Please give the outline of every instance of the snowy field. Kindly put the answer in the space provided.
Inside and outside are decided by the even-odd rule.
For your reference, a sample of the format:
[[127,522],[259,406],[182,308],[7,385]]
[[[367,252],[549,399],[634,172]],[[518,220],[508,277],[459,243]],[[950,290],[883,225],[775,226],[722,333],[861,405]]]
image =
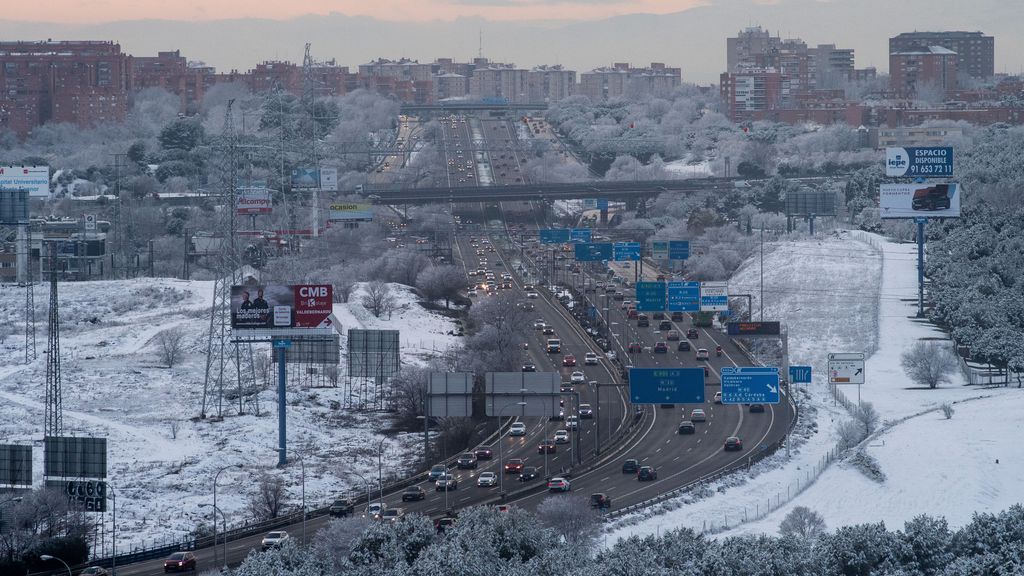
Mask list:
[[[384,477],[393,476],[414,464],[421,450],[422,436],[387,433],[388,421],[378,413],[345,409],[344,387],[310,387],[291,383],[288,393],[288,446],[295,461],[283,470],[276,470],[277,417],[276,384],[272,370],[257,403],[245,402],[241,416],[237,402],[226,395],[222,406],[223,420],[200,418],[212,282],[147,279],[124,281],[65,283],[60,285],[63,416],[65,435],[108,437],[108,479],[118,496],[118,551],[186,536],[196,525],[210,520],[210,509],[198,506],[212,501],[213,474],[223,466],[242,464],[221,474],[217,500],[232,525],[248,519],[247,502],[261,473],[281,474],[288,485],[287,509],[300,507],[301,468],[296,458],[304,456],[307,505],[322,505],[338,493],[366,488],[358,475],[377,485],[377,445],[383,440]],[[42,481],[42,450],[48,285],[36,286],[38,359],[26,366],[20,331],[0,345],[0,436],[6,442],[35,444],[34,476],[37,487]],[[336,327],[400,329],[403,364],[417,364],[458,341],[456,323],[422,308],[407,287],[392,285],[398,305],[390,318],[376,319],[361,305],[358,287],[348,304],[335,304]],[[154,339],[160,331],[179,326],[185,333],[186,352],[182,362],[170,369],[160,364]],[[21,329],[24,291],[7,285],[0,290],[0,319]],[[216,395],[206,413],[217,415]],[[256,355],[269,353],[266,347],[256,350]]]
[[[611,528],[606,543],[631,534],[645,535],[680,526],[727,535],[777,533],[779,523],[794,506],[806,506],[820,512],[830,529],[849,524],[883,520],[893,530],[920,513],[946,516],[955,527],[967,523],[974,512],[996,512],[1018,502],[1024,483],[1024,450],[1015,439],[1024,396],[1016,389],[966,387],[960,373],[953,374],[953,382],[935,390],[920,389],[907,378],[899,364],[900,354],[920,339],[943,337],[932,326],[916,321],[916,245],[889,243],[876,236],[854,232],[820,239],[778,243],[765,248],[765,319],[784,319],[788,327],[791,363],[813,365],[815,382],[799,391],[804,418],[794,434],[789,457],[783,450],[743,474],[733,476],[638,515],[623,518]],[[835,447],[835,426],[848,416],[842,406],[835,406],[824,378],[828,352],[867,352],[868,356],[862,400],[873,404],[882,416],[881,430],[867,441],[865,451],[876,459],[884,480],[869,478],[861,469],[842,459],[827,466],[826,454]],[[730,280],[730,293],[753,293],[756,319],[761,268],[754,258]],[[956,402],[954,418],[947,421],[937,407],[943,402]],[[841,391],[856,402],[857,389],[851,386]],[[774,511],[757,521],[769,504]]]
[[706,160],[697,163],[693,163],[688,157],[683,159],[667,162],[663,166],[664,170],[670,174],[675,178],[701,178],[715,176],[710,161]]

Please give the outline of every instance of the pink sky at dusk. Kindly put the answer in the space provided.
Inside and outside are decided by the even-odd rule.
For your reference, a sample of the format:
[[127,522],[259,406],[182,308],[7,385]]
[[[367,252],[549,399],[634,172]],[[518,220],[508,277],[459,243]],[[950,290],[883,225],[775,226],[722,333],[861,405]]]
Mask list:
[[156,19],[194,21],[245,18],[288,19],[304,15],[336,13],[367,16],[383,20],[422,21],[474,16],[495,20],[590,20],[626,14],[645,13],[663,14],[680,11],[705,3],[701,0],[371,0],[300,0],[296,2],[277,0],[111,0],[48,0],[44,2],[22,2],[6,11],[5,18],[9,20],[66,23],[94,23],[141,19]]

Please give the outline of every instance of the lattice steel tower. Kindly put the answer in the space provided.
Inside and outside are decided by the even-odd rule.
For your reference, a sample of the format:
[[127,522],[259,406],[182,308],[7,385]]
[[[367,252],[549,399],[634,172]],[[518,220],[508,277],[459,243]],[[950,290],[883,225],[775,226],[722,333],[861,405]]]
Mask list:
[[46,369],[45,437],[61,436],[63,432],[62,413],[62,391],[60,357],[60,329],[58,291],[58,278],[57,245],[54,241],[50,247],[49,267],[50,283],[50,293],[48,323],[48,341]]

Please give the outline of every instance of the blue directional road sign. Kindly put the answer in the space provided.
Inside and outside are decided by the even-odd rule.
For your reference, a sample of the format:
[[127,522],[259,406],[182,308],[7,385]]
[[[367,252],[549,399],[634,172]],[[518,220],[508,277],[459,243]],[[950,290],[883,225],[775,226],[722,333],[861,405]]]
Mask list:
[[631,402],[635,404],[659,404],[664,403],[681,404],[694,403],[699,404],[704,402],[704,368],[630,368],[629,379]]
[[791,365],[789,368],[789,378],[791,383],[812,383],[812,370],[811,366],[801,366]]
[[669,260],[684,260],[688,259],[690,254],[689,241],[668,241],[669,255]]
[[616,242],[613,246],[613,257],[615,261],[636,261],[640,260],[641,246],[639,242]]
[[597,208],[600,210],[607,211],[609,206],[609,202],[607,198],[601,198],[597,200]]
[[654,282],[638,282],[636,285],[636,310],[639,312],[661,312],[666,310],[666,287],[665,282],[656,281]]
[[577,242],[591,242],[592,236],[592,230],[589,228],[582,228],[578,229],[570,229],[570,241]]
[[272,347],[275,349],[287,349],[291,347],[292,341],[289,339],[274,339],[272,342]]
[[575,259],[578,261],[607,261],[612,259],[613,251],[611,243],[579,243],[575,245]]
[[886,151],[886,176],[902,177],[948,178],[953,176],[953,147],[888,147]]
[[668,310],[672,312],[678,311],[685,312],[696,312],[700,310],[700,282],[690,282],[672,281],[668,283],[667,290]]
[[780,402],[778,367],[723,367],[720,371],[722,386],[722,404],[756,403],[761,404],[776,404]]
[[571,229],[539,229],[539,241],[543,244],[549,244],[566,243],[570,241],[571,233]]

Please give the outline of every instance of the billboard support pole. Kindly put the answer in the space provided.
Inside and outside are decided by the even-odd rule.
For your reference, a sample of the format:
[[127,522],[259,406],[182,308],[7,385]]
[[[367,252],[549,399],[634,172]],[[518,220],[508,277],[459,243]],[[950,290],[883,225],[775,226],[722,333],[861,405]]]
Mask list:
[[280,346],[277,351],[278,353],[278,395],[279,407],[278,411],[279,423],[279,448],[278,452],[279,456],[278,466],[283,467],[287,464],[286,447],[286,396],[285,392],[286,388],[286,348]]
[[916,219],[917,227],[918,261],[918,310],[917,317],[924,317],[923,301],[924,285],[924,256],[925,228],[926,218],[921,217]]

